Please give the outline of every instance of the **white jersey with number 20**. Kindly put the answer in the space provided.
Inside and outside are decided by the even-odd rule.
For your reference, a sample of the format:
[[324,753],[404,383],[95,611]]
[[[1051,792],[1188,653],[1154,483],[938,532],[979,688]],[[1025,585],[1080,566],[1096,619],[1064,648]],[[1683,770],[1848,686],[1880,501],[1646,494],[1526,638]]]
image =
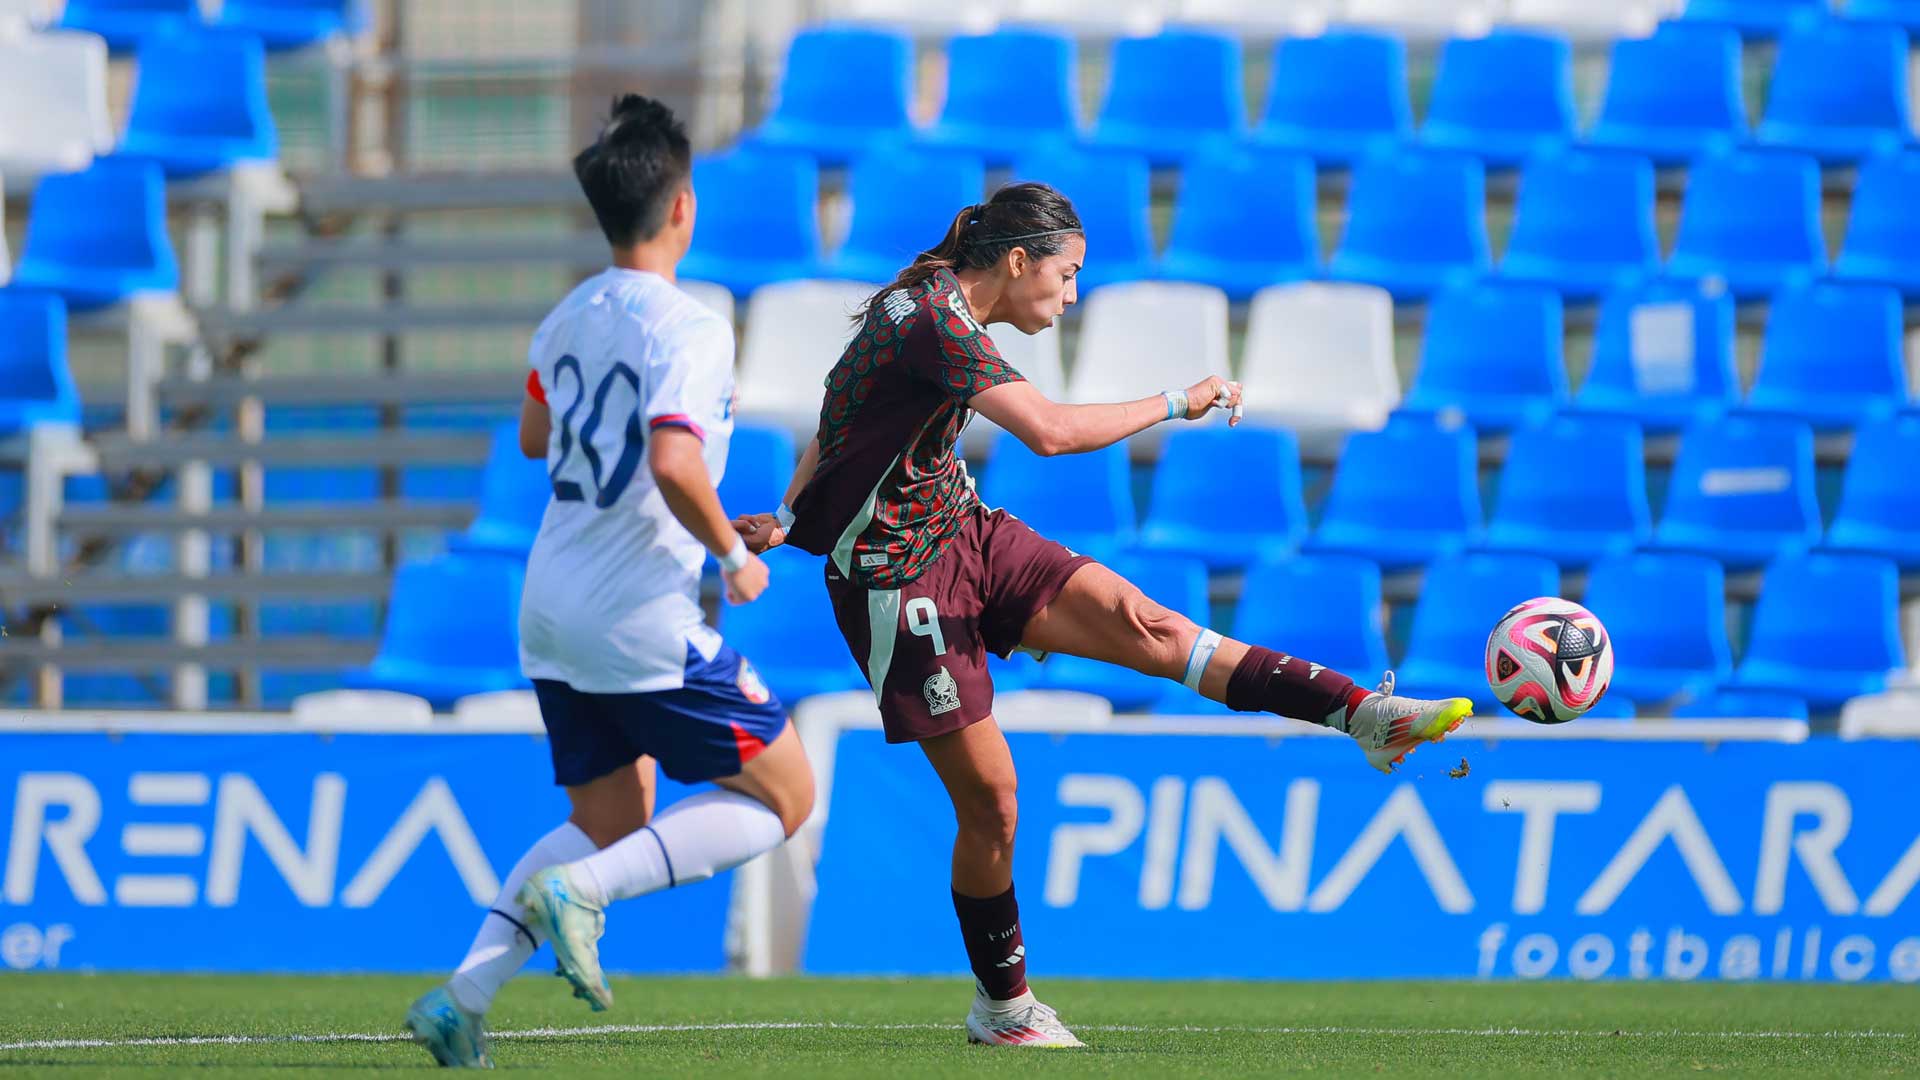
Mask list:
[[703,624],[697,590],[706,549],[671,515],[647,465],[646,443],[668,426],[691,431],[703,439],[705,463],[716,485],[724,472],[732,426],[734,337],[730,324],[656,273],[611,268],[578,285],[545,319],[530,342],[530,359],[553,419],[546,461],[553,489],[528,565],[520,615],[522,671],[528,678],[557,680],[588,693],[648,692],[681,688],[690,645],[709,660],[720,645],[719,635]]

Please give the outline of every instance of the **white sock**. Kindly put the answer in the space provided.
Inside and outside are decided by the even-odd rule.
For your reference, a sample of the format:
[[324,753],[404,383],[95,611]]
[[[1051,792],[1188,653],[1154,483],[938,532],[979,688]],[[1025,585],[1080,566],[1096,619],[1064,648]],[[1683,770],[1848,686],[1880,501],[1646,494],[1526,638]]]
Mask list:
[[570,866],[575,884],[601,905],[677,886],[707,880],[779,845],[786,837],[780,817],[759,801],[734,791],[716,790],[685,798],[662,811],[652,823]]
[[548,867],[582,858],[596,851],[595,843],[573,823],[567,821],[541,838],[519,859],[503,884],[466,957],[448,983],[451,994],[459,1006],[469,1012],[485,1014],[499,989],[525,965],[537,948],[537,942],[530,940],[526,916],[515,897],[529,876]]

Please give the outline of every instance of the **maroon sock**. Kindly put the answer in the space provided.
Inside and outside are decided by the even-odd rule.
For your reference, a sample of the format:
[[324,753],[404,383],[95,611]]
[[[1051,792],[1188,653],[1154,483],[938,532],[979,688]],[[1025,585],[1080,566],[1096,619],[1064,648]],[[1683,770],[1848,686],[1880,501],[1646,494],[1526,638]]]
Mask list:
[[1025,952],[1014,891],[1011,884],[1005,892],[990,898],[971,898],[954,891],[953,901],[972,969],[980,985],[990,999],[1002,1001],[1018,997],[1027,991]]
[[1349,710],[1368,694],[1343,673],[1259,646],[1252,646],[1230,677],[1226,692],[1226,705],[1237,711],[1262,711],[1324,725],[1339,710]]

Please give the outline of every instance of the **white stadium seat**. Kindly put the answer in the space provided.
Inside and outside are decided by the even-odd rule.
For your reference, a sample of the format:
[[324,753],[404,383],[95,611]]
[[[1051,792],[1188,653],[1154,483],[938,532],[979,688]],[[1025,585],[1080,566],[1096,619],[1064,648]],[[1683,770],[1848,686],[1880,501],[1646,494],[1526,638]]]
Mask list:
[[694,280],[681,280],[677,282],[679,288],[700,303],[719,314],[729,323],[735,322],[735,304],[732,292],[724,286],[710,282]]
[[[1188,387],[1211,374],[1229,378],[1229,300],[1224,292],[1212,286],[1191,283],[1135,282],[1102,287],[1085,301],[1081,332],[1065,397],[1074,404],[1136,400],[1167,389]],[[1152,449],[1164,435],[1165,428],[1156,427],[1131,441],[1137,449]]]
[[807,280],[772,284],[755,291],[748,301],[746,325],[738,357],[739,415],[742,419],[787,426],[803,445],[817,433],[825,379],[857,327],[852,318],[880,286],[847,281]]
[[1344,7],[1334,16],[1341,22],[1384,27],[1397,30],[1411,38],[1431,40],[1453,36],[1474,36],[1486,34],[1499,12],[1493,0],[1345,0]]
[[1069,32],[1103,37],[1149,35],[1159,30],[1166,16],[1168,4],[1151,0],[1104,0],[1094,3],[1083,0],[1006,0],[1001,12],[1003,23],[1049,26]]
[[24,36],[33,30],[50,22],[54,14],[52,0],[0,0],[0,40]]
[[1337,11],[1335,0],[1178,0],[1172,18],[1183,24],[1209,26],[1257,40],[1267,40],[1284,36],[1317,34],[1325,28]]
[[341,690],[317,691],[296,697],[290,705],[294,727],[304,730],[333,731],[373,730],[381,731],[429,727],[433,721],[431,704],[423,698],[400,692],[381,690]]
[[1399,402],[1402,393],[1393,356],[1393,314],[1390,294],[1376,287],[1362,284],[1304,283],[1269,287],[1257,294],[1251,304],[1243,361],[1248,417],[1267,424],[1292,428],[1299,437],[1303,452],[1310,458],[1334,456],[1348,431],[1379,429]]
[[[1051,327],[1036,335],[1026,335],[1010,325],[1002,324],[988,327],[988,332],[1000,354],[1042,394],[1052,400],[1062,400],[1065,384],[1059,330]],[[975,417],[964,436],[964,447],[970,451],[989,448],[1003,431],[999,426],[984,417]]]
[[0,39],[0,102],[6,102],[6,122],[0,125],[0,165],[18,178],[49,172],[68,172],[87,168],[95,155],[109,152],[114,144],[107,97],[107,48],[103,39],[87,32],[52,31]]
[[[5,226],[5,199],[0,197],[0,286],[4,286],[10,279],[11,271],[11,260]],[[0,193],[5,191],[4,175],[0,175]]]
[[993,29],[998,20],[998,3],[975,0],[959,3],[926,3],[922,0],[827,0],[819,6],[821,18],[829,20],[874,23],[928,36],[984,33]]
[[1622,37],[1637,37],[1650,35],[1663,15],[1676,14],[1680,5],[1672,0],[1507,0],[1507,7],[1500,20],[1505,23],[1554,29],[1580,41],[1599,41]]

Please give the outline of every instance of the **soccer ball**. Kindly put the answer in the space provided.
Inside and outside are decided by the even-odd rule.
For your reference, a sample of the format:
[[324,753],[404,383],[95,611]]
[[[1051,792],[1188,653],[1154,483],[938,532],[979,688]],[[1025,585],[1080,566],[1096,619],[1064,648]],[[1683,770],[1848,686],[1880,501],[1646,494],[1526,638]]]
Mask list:
[[1542,597],[1520,603],[1499,620],[1488,639],[1485,656],[1486,677],[1496,697],[1515,714],[1538,723],[1555,724],[1572,720],[1588,711],[1601,699],[1610,684],[1614,663],[1610,639],[1600,621],[1583,606],[1557,597]]

